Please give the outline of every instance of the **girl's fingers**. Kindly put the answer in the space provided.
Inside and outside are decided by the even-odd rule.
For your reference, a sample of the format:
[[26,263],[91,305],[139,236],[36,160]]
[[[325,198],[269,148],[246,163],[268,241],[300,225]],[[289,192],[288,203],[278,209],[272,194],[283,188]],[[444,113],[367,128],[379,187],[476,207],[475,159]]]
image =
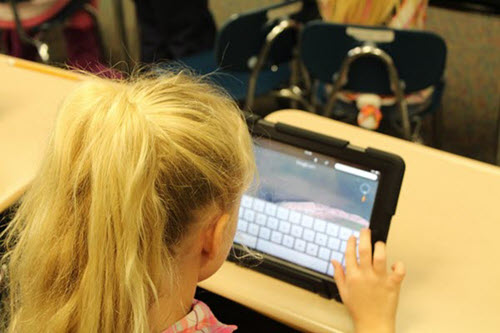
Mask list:
[[333,264],[334,268],[334,279],[341,299],[344,301],[347,290],[346,291],[345,279],[346,279],[343,267],[340,263],[332,259],[331,263]]
[[348,240],[345,254],[346,272],[349,275],[351,271],[353,271],[357,269],[358,268],[358,264],[356,254],[356,238],[352,235]]
[[374,248],[373,259],[373,267],[374,271],[378,274],[385,274],[386,272],[386,257],[385,244],[380,241],[375,244]]
[[342,266],[338,261],[332,260],[331,262],[334,267],[334,276],[333,276],[339,290],[343,289],[345,281],[345,276],[344,271]]
[[371,234],[370,229],[366,228],[363,228],[360,233],[359,250],[359,257],[360,267],[365,269],[369,269],[371,267],[372,263],[372,255]]
[[393,281],[398,284],[400,284],[403,280],[406,274],[406,270],[404,265],[402,262],[398,261],[392,267],[392,272],[390,277],[392,281]]

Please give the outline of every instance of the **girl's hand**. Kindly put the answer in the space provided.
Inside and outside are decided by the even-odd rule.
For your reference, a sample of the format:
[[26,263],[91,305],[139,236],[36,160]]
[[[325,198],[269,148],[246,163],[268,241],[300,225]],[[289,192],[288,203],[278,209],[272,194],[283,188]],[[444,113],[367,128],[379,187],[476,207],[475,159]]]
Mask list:
[[363,229],[360,234],[359,251],[359,263],[356,256],[356,239],[353,235],[348,241],[345,256],[346,272],[338,261],[331,261],[335,269],[334,277],[341,297],[353,319],[356,333],[373,332],[386,332],[391,333],[395,331],[395,318],[401,284],[405,275],[405,267],[400,261],[393,265],[391,270],[387,272],[385,245],[382,241],[375,244],[372,258],[371,233],[369,229]]

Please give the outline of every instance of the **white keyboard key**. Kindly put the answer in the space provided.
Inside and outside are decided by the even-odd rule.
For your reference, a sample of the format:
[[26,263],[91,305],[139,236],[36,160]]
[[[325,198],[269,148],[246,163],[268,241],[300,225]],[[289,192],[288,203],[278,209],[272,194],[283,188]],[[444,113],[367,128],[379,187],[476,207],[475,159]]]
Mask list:
[[315,236],[315,232],[309,229],[304,229],[304,234],[303,239],[304,239],[311,242],[314,240]]
[[310,216],[302,215],[302,219],[301,223],[304,227],[312,229],[314,219],[311,217]]
[[356,238],[359,243],[359,241],[360,233],[358,231],[354,231],[353,234]]
[[338,236],[339,228],[339,226],[331,222],[330,221],[327,225],[326,232],[328,235],[336,237]]
[[283,234],[277,231],[272,231],[271,238],[272,241],[276,243],[281,244],[282,238]]
[[291,211],[288,220],[293,223],[298,224],[300,223],[301,218],[301,214],[297,212],[293,211]]
[[346,241],[342,241],[340,251],[343,253],[345,253],[346,249],[347,243]]
[[253,199],[252,197],[245,195],[243,195],[242,198],[241,204],[243,207],[250,208],[252,207]]
[[322,273],[326,273],[329,263],[325,261],[294,250],[286,247],[282,245],[275,244],[271,242],[260,239],[259,238],[256,249],[265,253],[268,253],[275,256],[283,259]]
[[286,247],[292,248],[294,243],[294,238],[288,235],[284,235],[283,240],[283,245],[288,246]]
[[297,238],[300,238],[302,236],[303,228],[301,226],[297,225],[292,225],[291,231],[291,235],[292,235]]
[[279,225],[279,220],[273,217],[269,217],[267,221],[267,225],[270,229],[277,230]]
[[279,231],[286,234],[290,233],[291,225],[289,222],[282,220],[281,219],[279,227]]
[[316,233],[315,242],[317,244],[322,246],[326,246],[327,242],[327,238],[329,237],[324,234],[320,233]]
[[269,216],[274,216],[276,215],[277,207],[275,204],[267,202],[266,205],[265,209],[265,213]]
[[332,249],[333,250],[338,250],[340,246],[341,241],[337,238],[331,237],[329,237],[328,242],[328,248]]
[[260,199],[255,198],[254,200],[253,207],[255,210],[259,212],[263,212],[265,207],[265,201],[264,201]]
[[318,251],[318,245],[312,243],[308,243],[306,249],[306,253],[312,256],[316,256]]
[[257,237],[241,232],[237,232],[234,240],[237,243],[239,243],[247,246],[253,248],[255,248],[257,243]]
[[306,246],[306,242],[304,240],[300,239],[296,239],[294,249],[299,251],[301,252],[305,252]]
[[238,217],[241,218],[242,217],[244,212],[244,209],[241,205],[239,208],[239,213]]
[[325,232],[325,230],[327,222],[325,220],[319,219],[315,219],[314,224],[314,230],[320,232]]
[[257,224],[262,225],[266,225],[267,216],[261,213],[258,213],[257,215],[256,222]]
[[278,207],[277,214],[278,219],[287,220],[289,215],[289,210],[286,208],[282,207]]
[[320,247],[318,256],[322,259],[328,261],[330,258],[330,250],[324,247]]
[[257,236],[259,232],[259,226],[255,224],[251,223],[250,223],[248,227],[248,233],[252,235]]
[[340,263],[342,263],[343,258],[343,254],[336,251],[332,251],[331,259],[334,260],[335,260]]
[[349,238],[352,234],[352,230],[344,227],[340,227],[340,229],[339,238],[343,240],[348,240]]
[[254,211],[249,209],[245,209],[244,215],[244,219],[248,221],[249,222],[253,222],[255,218],[255,213]]
[[261,227],[260,229],[259,236],[261,238],[268,240],[270,239],[271,231],[270,229],[265,227]]
[[248,222],[247,222],[244,220],[241,219],[238,221],[237,230],[241,231],[246,232],[248,227]]

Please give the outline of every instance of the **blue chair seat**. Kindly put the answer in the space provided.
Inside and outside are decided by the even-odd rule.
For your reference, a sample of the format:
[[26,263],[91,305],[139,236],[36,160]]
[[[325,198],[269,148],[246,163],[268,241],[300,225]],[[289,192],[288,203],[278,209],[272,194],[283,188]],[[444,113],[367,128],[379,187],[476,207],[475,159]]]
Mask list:
[[[181,59],[181,63],[190,68],[196,73],[200,75],[205,75],[209,74],[212,81],[222,87],[235,99],[242,102],[246,97],[250,73],[246,72],[225,70],[224,68],[220,68],[217,64],[214,51],[210,50],[188,57]],[[290,75],[290,67],[288,63],[284,63],[279,66],[275,72],[268,69],[261,71],[258,77],[255,95],[260,96],[269,93],[269,91],[276,89],[283,85],[287,85]]]

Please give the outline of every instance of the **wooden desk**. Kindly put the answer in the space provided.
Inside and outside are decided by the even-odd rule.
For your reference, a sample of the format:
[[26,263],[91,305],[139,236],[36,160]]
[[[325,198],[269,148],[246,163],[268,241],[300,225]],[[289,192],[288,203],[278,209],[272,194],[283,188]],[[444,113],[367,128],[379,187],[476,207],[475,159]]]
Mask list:
[[[406,264],[408,272],[402,290],[397,323],[397,332],[498,332],[500,325],[500,258],[500,168],[369,131],[304,112],[288,110],[275,112],[265,119],[275,122],[279,121],[347,140],[361,147],[371,146],[398,154],[404,158],[407,167],[396,215],[393,220],[388,239],[388,250],[390,262],[400,259]],[[220,272],[201,284],[203,287],[305,331],[322,332],[352,331],[352,324],[343,306],[282,282],[226,263]]]
[[[0,212],[16,201],[33,178],[41,160],[51,127],[54,122],[58,106],[61,101],[76,85],[78,76],[70,72],[9,57],[0,54],[0,199]],[[13,62],[17,63],[16,67]]]
[[[279,111],[267,117],[271,121],[280,121],[346,139],[360,146],[370,146],[399,154],[406,160],[407,168],[397,212],[389,234],[389,248],[390,260],[401,259],[407,264],[408,273],[402,292],[397,327],[399,332],[496,332],[500,326],[499,306],[500,294],[500,267],[497,256],[500,252],[500,216],[497,208],[500,204],[500,168],[492,166],[357,128],[310,114],[296,111]],[[0,164],[0,211],[18,199],[33,177],[43,152],[60,100],[77,85],[71,77],[65,78],[13,67],[7,64],[7,57],[0,56],[0,153],[2,157]],[[273,318],[305,331],[314,332],[352,332],[352,324],[343,305],[267,276],[237,266],[227,262],[216,275],[200,284],[204,288],[245,305]]]

